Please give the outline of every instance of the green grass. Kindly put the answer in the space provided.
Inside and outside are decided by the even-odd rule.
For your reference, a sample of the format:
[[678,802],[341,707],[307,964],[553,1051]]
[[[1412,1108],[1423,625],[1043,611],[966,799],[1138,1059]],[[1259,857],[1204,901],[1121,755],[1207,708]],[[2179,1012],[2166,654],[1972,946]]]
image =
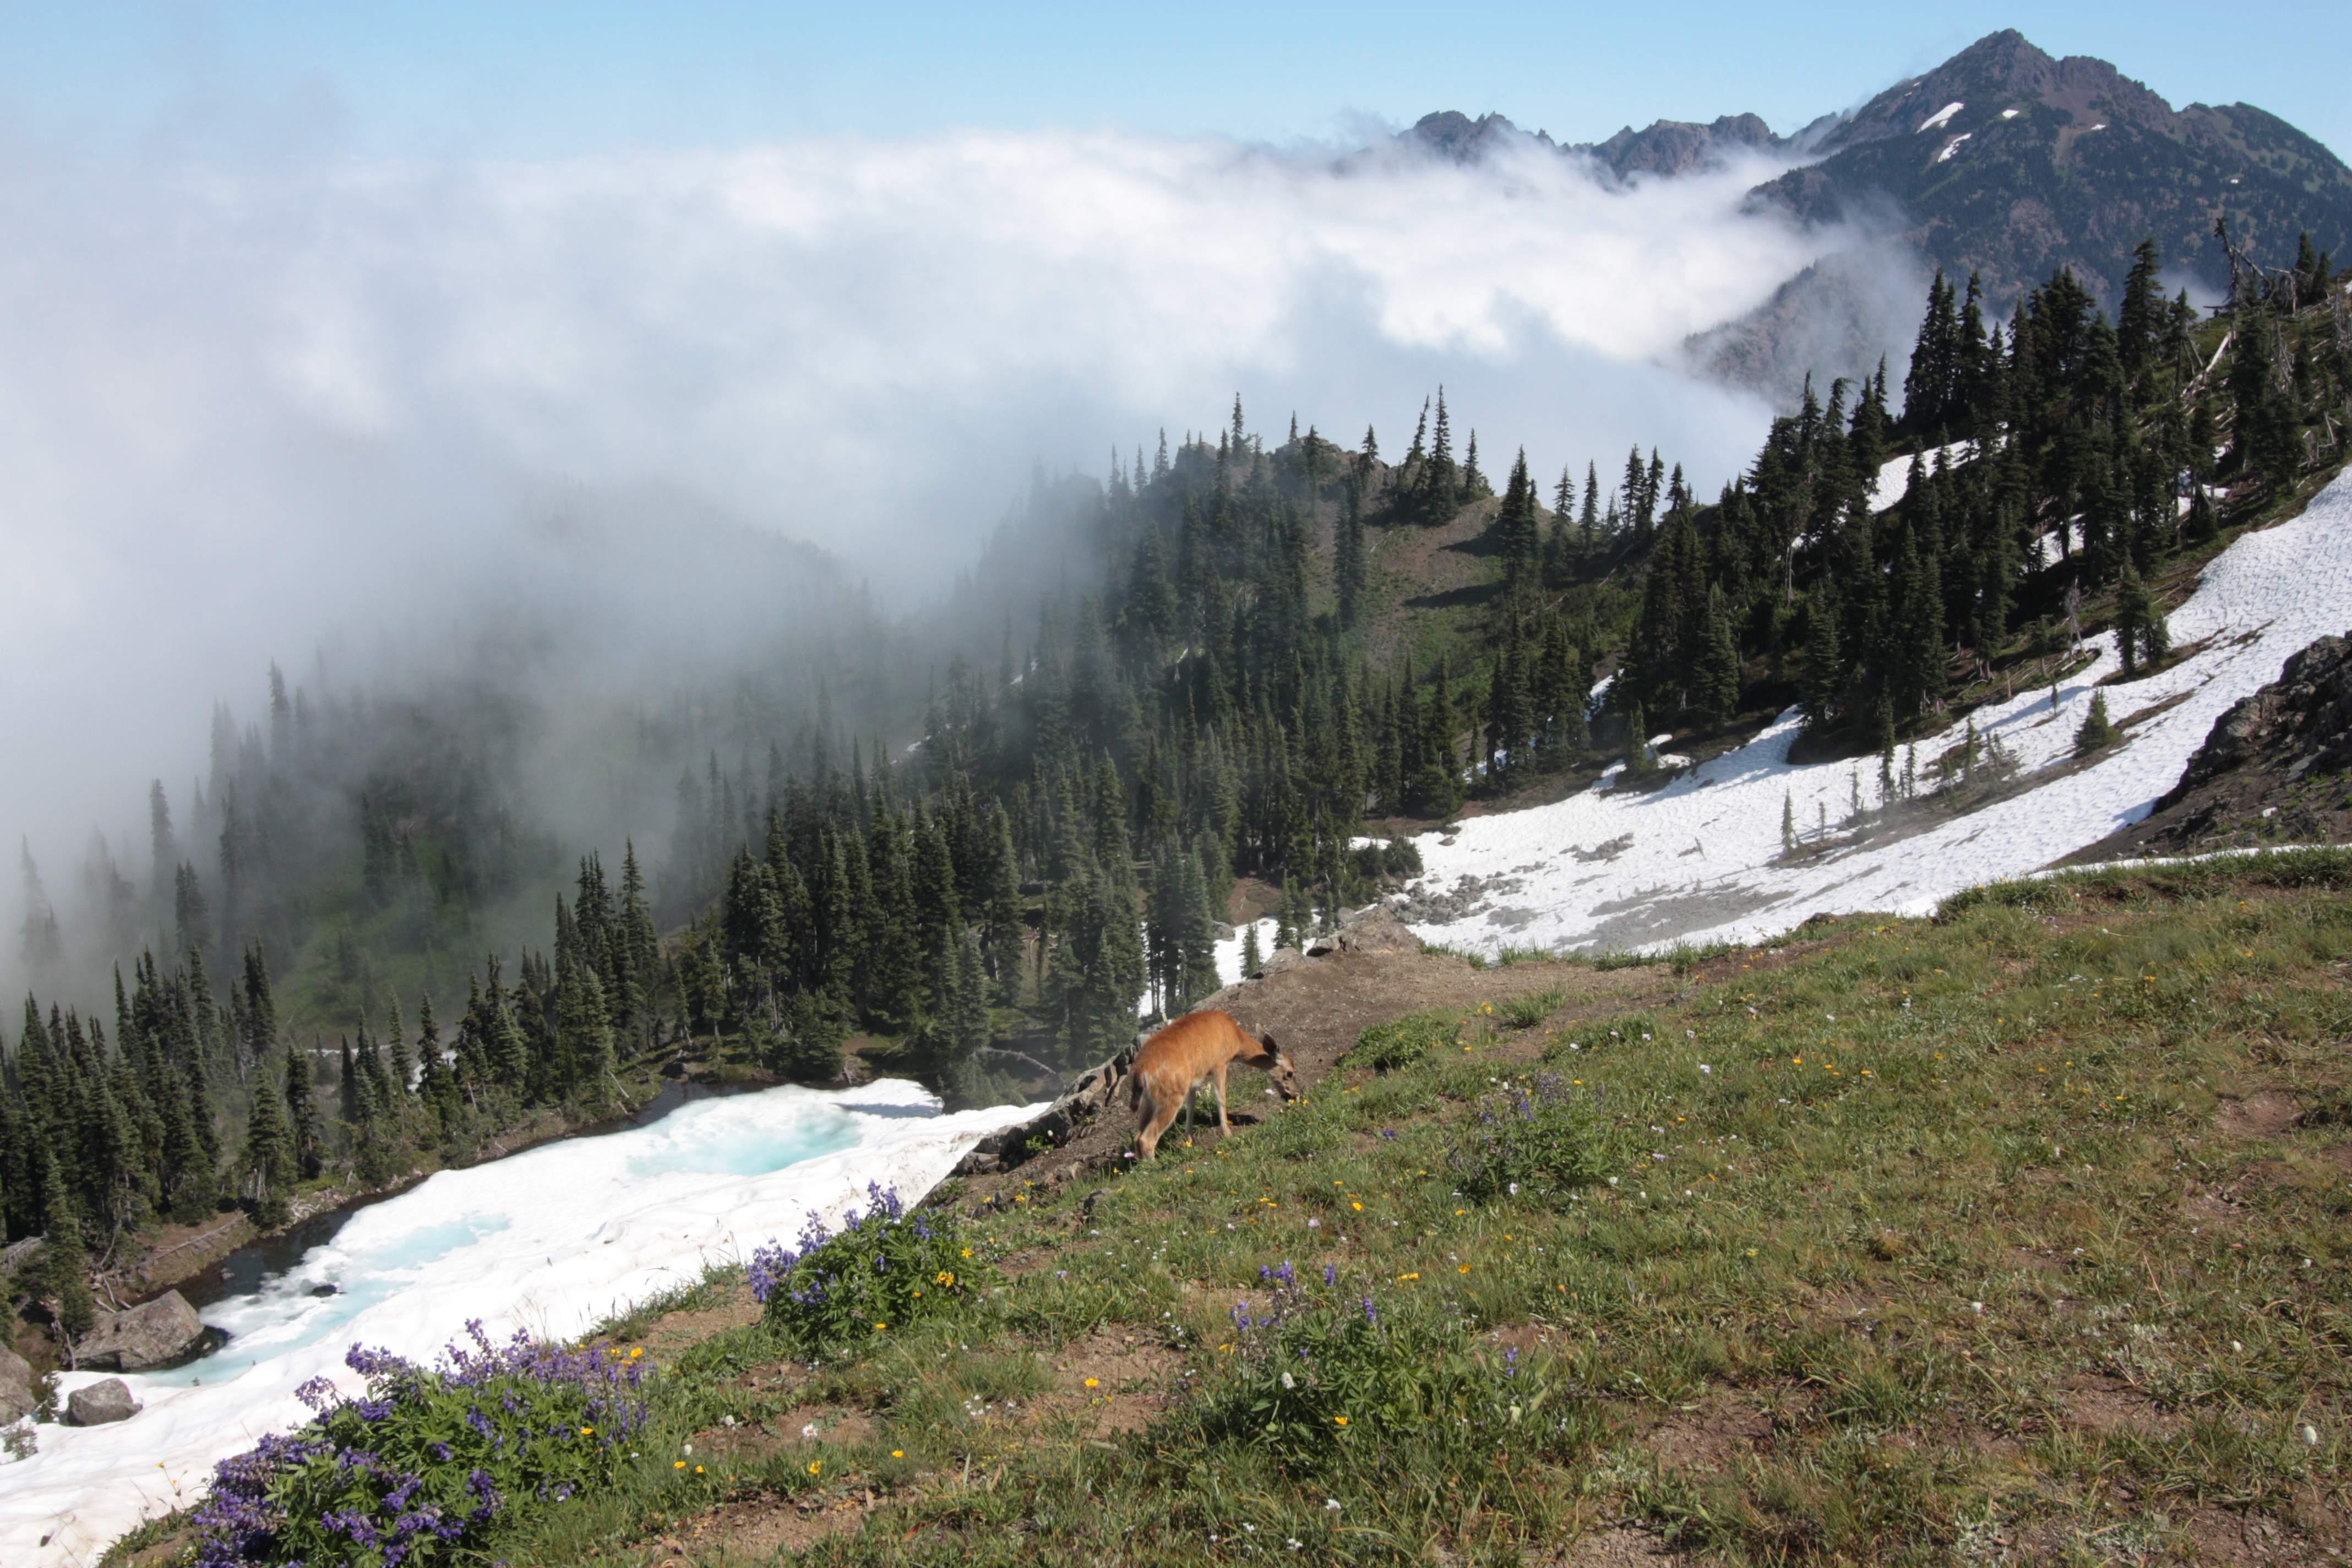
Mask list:
[[[2285,1536],[2341,1542],[2352,1396],[2352,1165],[2346,1163],[2352,853],[2328,851],[2063,877],[1973,890],[1928,921],[1845,919],[1822,951],[1770,963],[1747,952],[1715,958],[1669,1007],[1576,1025],[1579,1052],[1470,1015],[1423,1015],[1412,1027],[1445,1046],[1338,1072],[1269,1123],[973,1223],[966,1238],[1005,1286],[843,1360],[797,1365],[759,1325],[716,1335],[661,1370],[657,1431],[614,1489],[516,1523],[499,1552],[511,1565],[657,1561],[660,1534],[720,1501],[873,1500],[862,1530],[825,1539],[816,1556],[835,1563],[1219,1563],[1261,1557],[1349,1563],[1530,1563],[1620,1519],[1725,1563],[2210,1561],[2210,1521],[2257,1514]],[[1569,1177],[1473,1199],[1456,1190],[1484,1110],[1539,1071],[1555,1073],[1578,1164]],[[1048,1390],[1038,1353],[1107,1330],[1160,1356],[1176,1389],[1142,1433],[1104,1438]],[[863,1423],[695,1473],[680,1448],[821,1405]],[[2247,1132],[2235,1105],[2304,1109]],[[1288,1261],[1295,1290],[1259,1275]],[[685,1561],[737,1560],[688,1544]]]

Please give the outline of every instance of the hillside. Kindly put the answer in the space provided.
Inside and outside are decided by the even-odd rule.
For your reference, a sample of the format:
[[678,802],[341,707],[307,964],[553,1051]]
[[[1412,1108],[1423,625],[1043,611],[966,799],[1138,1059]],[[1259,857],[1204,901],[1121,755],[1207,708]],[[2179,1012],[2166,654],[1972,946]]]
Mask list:
[[[832,1563],[1423,1561],[1906,1563],[1978,1560],[2320,1563],[2352,1544],[2341,1470],[2349,1381],[2336,1324],[2349,1306],[2340,1240],[2347,1081],[2336,973],[2348,954],[2342,852],[1999,886],[1955,901],[1931,921],[1815,921],[1796,940],[1680,966],[1609,970],[1534,962],[1479,972],[1454,959],[1342,951],[1242,989],[1234,1006],[1258,1027],[1312,1029],[1314,1079],[1302,1102],[1123,1171],[1121,1114],[999,1180],[943,1190],[920,1217],[961,1273],[903,1319],[814,1332],[781,1292],[764,1318],[731,1272],[611,1326],[613,1346],[654,1363],[634,1453],[569,1506],[518,1517],[494,1539],[509,1563],[739,1563],[807,1550]],[[184,1524],[147,1530],[113,1560],[185,1544]]]

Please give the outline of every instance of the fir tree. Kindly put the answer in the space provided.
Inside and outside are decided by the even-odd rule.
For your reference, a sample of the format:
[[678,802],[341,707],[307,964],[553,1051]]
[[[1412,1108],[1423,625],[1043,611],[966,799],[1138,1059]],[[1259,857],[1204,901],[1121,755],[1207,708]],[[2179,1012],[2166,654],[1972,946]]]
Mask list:
[[2115,738],[2104,691],[2095,691],[2087,712],[2075,735],[2074,747],[2076,756],[2087,756],[2109,745]]

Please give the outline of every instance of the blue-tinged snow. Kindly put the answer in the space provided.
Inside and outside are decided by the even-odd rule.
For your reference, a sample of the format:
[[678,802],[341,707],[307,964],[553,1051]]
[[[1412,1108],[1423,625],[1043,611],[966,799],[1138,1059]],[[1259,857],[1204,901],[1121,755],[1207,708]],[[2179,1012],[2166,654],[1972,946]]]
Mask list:
[[[2240,539],[2209,565],[2192,596],[2168,617],[2174,645],[2194,653],[2158,675],[2105,689],[2122,742],[2086,765],[2074,763],[2071,747],[2095,684],[2118,668],[2111,634],[2088,640],[2096,660],[2052,689],[2034,685],[1975,710],[1978,735],[1996,739],[2017,766],[2021,791],[1962,816],[1917,815],[1909,832],[1885,823],[1874,832],[1843,833],[1857,794],[1867,809],[1879,805],[1876,759],[1797,765],[1789,761],[1800,720],[1788,712],[1750,742],[1647,793],[1613,791],[1613,778],[1553,805],[1463,820],[1449,841],[1433,833],[1417,840],[1428,873],[1416,891],[1467,893],[1460,920],[1409,920],[1423,938],[1491,953],[1507,945],[1557,950],[1653,948],[1680,942],[1764,939],[1792,929],[1815,911],[1923,912],[1968,886],[2031,872],[2145,817],[2227,708],[2278,677],[2283,661],[2317,637],[2352,630],[2352,470],[2325,489],[2300,517]],[[1919,769],[1963,742],[1958,724],[1916,746]],[[1783,850],[1784,805],[1801,841],[1793,855]]]
[[[940,1181],[979,1136],[1044,1109],[1008,1107],[942,1116],[937,1099],[912,1083],[888,1079],[842,1092],[788,1088],[690,1102],[648,1126],[551,1144],[488,1164],[436,1174],[410,1192],[360,1211],[328,1242],[254,1293],[215,1302],[202,1316],[232,1336],[217,1352],[175,1371],[125,1377],[144,1409],[125,1424],[88,1429],[41,1426],[35,1457],[0,1467],[0,1565],[86,1564],[132,1524],[201,1496],[214,1462],[304,1418],[292,1390],[321,1373],[354,1387],[341,1357],[354,1341],[427,1360],[478,1317],[497,1335],[521,1327],[549,1337],[572,1336],[627,1303],[698,1276],[706,1262],[741,1258],[768,1237],[795,1234],[812,1210],[835,1221],[877,1180],[911,1201]],[[108,1374],[83,1373],[60,1379],[68,1391]]]

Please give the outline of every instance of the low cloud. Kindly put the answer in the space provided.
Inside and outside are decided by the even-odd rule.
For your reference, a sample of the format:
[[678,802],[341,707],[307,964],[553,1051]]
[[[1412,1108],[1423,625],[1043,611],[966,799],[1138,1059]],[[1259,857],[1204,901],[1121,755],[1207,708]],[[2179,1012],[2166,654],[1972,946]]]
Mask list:
[[1571,158],[1526,148],[1467,168],[1399,153],[1341,162],[1335,151],[1118,134],[969,134],[904,141],[824,139],[726,153],[551,161],[304,164],[257,172],[79,160],[37,144],[0,145],[0,204],[13,244],[0,265],[0,619],[15,650],[0,679],[16,762],[0,780],[0,827],[30,836],[54,891],[94,825],[120,847],[143,837],[144,780],[198,769],[212,700],[254,692],[271,656],[299,677],[320,651],[344,677],[411,656],[486,605],[528,604],[547,564],[549,512],[581,508],[640,534],[601,597],[607,662],[709,631],[701,565],[661,571],[663,532],[684,514],[722,516],[833,550],[887,603],[919,603],[962,567],[1035,466],[1102,472],[1111,452],[1223,423],[1238,391],[1255,427],[1279,434],[1292,410],[1349,446],[1373,423],[1393,455],[1435,383],[1496,471],[1521,443],[1543,474],[1655,444],[1710,487],[1752,453],[1769,410],[1681,369],[1689,336],[1747,312],[1840,240],[1741,207],[1764,164],[1616,188]]

